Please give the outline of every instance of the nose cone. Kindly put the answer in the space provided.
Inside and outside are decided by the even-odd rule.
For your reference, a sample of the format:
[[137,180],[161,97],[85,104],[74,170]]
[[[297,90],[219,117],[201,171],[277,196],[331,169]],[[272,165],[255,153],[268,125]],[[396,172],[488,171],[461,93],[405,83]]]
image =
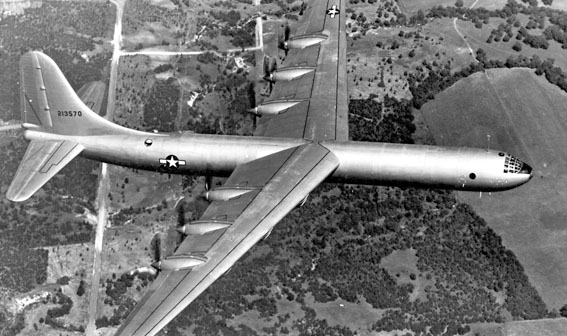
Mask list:
[[532,175],[532,167],[526,163],[524,162],[520,170],[520,174],[526,174],[530,175],[530,179]]

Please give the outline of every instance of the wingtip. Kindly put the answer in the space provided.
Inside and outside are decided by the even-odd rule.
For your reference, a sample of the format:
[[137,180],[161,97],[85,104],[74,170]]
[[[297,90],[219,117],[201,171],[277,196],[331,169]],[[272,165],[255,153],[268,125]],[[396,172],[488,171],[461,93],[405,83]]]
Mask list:
[[28,200],[31,196],[32,195],[22,194],[21,191],[14,190],[11,188],[7,191],[6,196],[6,198],[11,201],[16,202],[22,202]]

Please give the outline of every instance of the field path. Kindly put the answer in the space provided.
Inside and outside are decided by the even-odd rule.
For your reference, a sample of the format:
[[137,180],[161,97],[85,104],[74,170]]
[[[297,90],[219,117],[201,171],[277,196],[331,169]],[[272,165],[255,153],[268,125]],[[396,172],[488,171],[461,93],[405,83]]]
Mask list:
[[[453,25],[455,30],[457,33],[465,43],[466,44],[470,54],[474,60],[474,61],[478,62],[478,60],[476,58],[474,50],[472,48],[468,42],[465,36],[460,32],[458,28],[457,23],[458,18],[455,18],[453,21]],[[469,8],[471,9],[477,4],[479,0],[475,0],[475,1]]]

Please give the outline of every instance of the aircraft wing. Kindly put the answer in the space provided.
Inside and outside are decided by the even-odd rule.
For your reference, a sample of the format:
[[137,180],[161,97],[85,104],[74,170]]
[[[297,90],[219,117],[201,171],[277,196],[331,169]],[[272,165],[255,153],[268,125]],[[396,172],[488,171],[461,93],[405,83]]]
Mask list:
[[95,113],[100,114],[105,95],[106,87],[105,83],[100,81],[93,81],[86,84],[80,88],[77,94],[84,103]]
[[291,38],[290,43],[295,38],[312,34],[322,34],[328,36],[322,43],[301,49],[290,49],[288,54],[279,70],[291,67],[314,68],[314,70],[296,79],[289,81],[279,81],[275,83],[271,95],[262,102],[264,104],[276,101],[288,101],[299,102],[281,113],[276,115],[263,115],[259,120],[255,135],[260,136],[304,138],[311,140],[331,140],[348,141],[348,101],[346,67],[346,57],[345,8],[343,0],[318,0],[310,2],[295,33]]
[[158,276],[147,293],[116,334],[132,336],[154,335],[168,323],[260,240],[270,233],[274,226],[337,168],[338,162],[335,156],[324,147],[318,144],[311,143],[281,151],[237,167],[220,190],[240,190],[246,192],[230,200],[212,202],[198,222],[190,225],[201,223],[220,224],[224,227],[202,235],[188,235],[171,258],[178,258],[184,256],[197,256],[205,262],[190,269],[162,271]]

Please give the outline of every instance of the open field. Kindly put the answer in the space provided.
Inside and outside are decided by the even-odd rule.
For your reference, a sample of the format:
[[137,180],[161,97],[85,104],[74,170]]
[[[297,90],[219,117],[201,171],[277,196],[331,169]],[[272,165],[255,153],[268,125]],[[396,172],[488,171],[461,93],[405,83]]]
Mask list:
[[[424,11],[437,6],[454,7],[456,0],[429,0],[425,1],[421,0],[399,0],[399,6],[406,15],[411,15],[416,14],[419,9]],[[463,0],[464,7],[470,8],[473,3],[475,8],[483,7],[490,10],[501,9],[509,0]],[[567,10],[567,4],[562,1],[555,0],[550,8]],[[539,5],[542,6],[541,0],[539,0]]]
[[[473,59],[464,42],[454,29],[451,20],[445,18],[433,21],[421,27],[383,28],[369,30],[365,35],[348,38],[347,61],[347,75],[351,84],[348,88],[350,99],[366,99],[372,94],[381,97],[387,95],[401,99],[412,99],[407,82],[407,73],[415,73],[424,67],[424,61],[436,68],[450,67],[452,69],[459,69],[469,64]],[[405,33],[409,37],[399,37]],[[392,49],[394,43],[399,46]],[[409,34],[414,34],[410,38]]]
[[504,335],[509,336],[560,336],[565,335],[565,331],[567,330],[567,318],[558,318],[556,319],[549,319],[526,321],[520,321],[510,322],[505,324],[503,330]]
[[138,1],[128,1],[125,6],[124,27],[124,48],[129,51],[158,46],[164,48],[200,50],[207,49],[225,50],[236,46],[240,47],[239,43],[233,43],[236,37],[250,36],[241,29],[250,21],[252,16],[256,15],[257,8],[249,4],[236,1],[224,1],[204,0],[196,2],[190,1],[178,1],[174,2],[163,0],[140,0]]
[[564,168],[567,164],[567,154],[564,149],[567,138],[567,114],[563,111],[567,105],[567,94],[527,69],[499,69],[476,74],[460,81],[423,106],[422,113],[439,145],[449,145],[487,147],[487,134],[490,134],[490,147],[505,150],[530,163],[534,169],[534,178],[526,185],[511,191],[489,195],[483,194],[481,199],[477,193],[459,193],[461,200],[472,205],[475,209],[503,239],[504,245],[516,253],[530,279],[550,309],[558,308],[567,303],[567,213],[564,208],[567,201],[567,174]]
[[[486,53],[489,59],[497,59],[504,60],[511,56],[517,56],[521,54],[527,57],[534,55],[538,56],[543,60],[550,58],[555,59],[555,65],[567,70],[567,55],[559,43],[549,40],[549,49],[535,49],[523,43],[521,52],[513,51],[512,46],[518,41],[513,37],[507,42],[502,41],[487,43],[487,40],[492,30],[497,28],[500,23],[506,23],[504,19],[491,18],[488,24],[483,25],[481,29],[476,28],[472,22],[459,20],[457,24],[461,32],[465,37],[474,51],[482,48]],[[518,18],[524,26],[528,19],[525,15],[519,14]],[[514,34],[516,36],[518,29],[513,27]],[[530,34],[538,35],[539,34],[531,30]]]
[[[425,11],[432,8],[440,5],[446,7],[450,6],[454,6],[456,0],[430,0],[426,1],[420,0],[398,0],[399,6],[403,13],[407,15],[412,15],[416,14],[420,10]],[[463,0],[464,7],[470,7],[475,1],[473,0]],[[506,0],[498,0],[494,1],[490,1],[496,3],[503,2],[498,8],[502,8],[502,5],[506,3]],[[481,0],[478,2],[490,2],[487,0]]]

